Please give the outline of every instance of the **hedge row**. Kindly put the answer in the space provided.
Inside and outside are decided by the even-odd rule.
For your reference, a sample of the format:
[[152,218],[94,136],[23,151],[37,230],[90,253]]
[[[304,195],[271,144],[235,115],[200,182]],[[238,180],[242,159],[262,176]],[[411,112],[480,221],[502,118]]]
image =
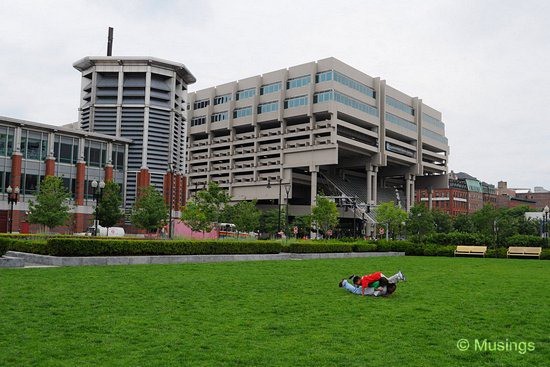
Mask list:
[[[385,252],[391,251],[402,252],[410,256],[453,256],[456,245],[441,245],[434,243],[421,244],[410,241],[402,241],[382,240],[374,242],[370,241],[340,242],[335,240],[325,241],[298,241],[285,246],[278,241],[255,241],[179,240],[171,241],[100,238],[64,238],[58,237],[45,240],[26,240],[4,237],[0,239],[0,254],[4,253],[6,248],[10,250],[56,256],[128,256],[151,255],[196,255],[219,254],[276,254],[281,252],[302,253],[314,253]],[[506,258],[506,248],[488,248],[487,257]],[[550,259],[550,249],[544,249],[541,258]]]

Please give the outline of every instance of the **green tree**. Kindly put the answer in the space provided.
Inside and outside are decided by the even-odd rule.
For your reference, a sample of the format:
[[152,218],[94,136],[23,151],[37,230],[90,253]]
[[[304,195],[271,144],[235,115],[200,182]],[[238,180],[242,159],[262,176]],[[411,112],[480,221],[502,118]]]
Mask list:
[[279,228],[284,229],[285,211],[284,207],[281,207],[281,212],[280,223],[279,220],[279,213],[278,209],[273,209],[267,210],[262,213],[260,217],[260,230],[262,233],[275,234]]
[[314,224],[324,233],[334,228],[338,225],[339,221],[339,213],[335,202],[324,196],[320,196],[318,195],[316,199],[316,203],[312,211],[311,219]]
[[163,225],[168,216],[168,208],[161,193],[152,186],[149,186],[142,189],[138,198],[133,206],[131,216],[130,218],[132,223],[138,228],[144,229],[149,232],[153,232]]
[[205,190],[198,191],[194,199],[198,206],[203,212],[210,223],[217,223],[219,222],[225,207],[231,198],[225,190],[221,188],[217,182],[211,181]]
[[451,217],[449,214],[440,210],[432,210],[432,217],[434,224],[434,225],[436,232],[441,233],[448,233],[452,231],[453,229],[453,225]]
[[98,204],[97,211],[100,224],[105,227],[113,227],[120,221],[123,216],[123,213],[121,208],[122,202],[122,198],[119,185],[112,181],[107,181],[102,191],[101,198]]
[[232,206],[231,213],[231,223],[235,224],[238,231],[241,232],[250,232],[255,231],[259,229],[260,221],[261,211],[256,208],[256,200],[251,201],[239,201],[236,205]]
[[378,206],[376,216],[376,220],[379,224],[383,225],[387,225],[391,235],[393,239],[399,231],[404,221],[406,224],[407,216],[406,211],[398,207],[392,202],[386,202]]
[[68,202],[70,195],[68,191],[64,186],[61,178],[47,175],[41,183],[39,190],[36,196],[36,203],[29,200],[29,212],[28,219],[30,223],[36,223],[44,225],[47,228],[53,228],[65,224],[70,215]]
[[298,229],[298,237],[309,236],[311,228],[312,220],[312,219],[310,215],[306,215],[304,216],[299,216],[295,217],[292,223],[292,227],[297,227]]
[[509,229],[512,224],[509,220],[509,218],[505,219],[504,220],[505,216],[499,216],[501,217],[498,221],[499,213],[492,205],[487,204],[481,209],[472,214],[472,221],[474,225],[475,231],[486,236],[493,237],[495,229],[495,221],[499,223],[499,227],[503,229]]
[[460,213],[462,214],[459,214],[453,218],[453,227],[456,231],[461,232],[468,233],[472,233],[475,231],[473,222],[470,215]]
[[424,204],[420,204],[412,207],[410,211],[409,216],[407,220],[407,230],[408,234],[412,235],[416,235],[422,238],[426,235],[435,232],[435,226],[431,211]]
[[202,231],[203,233],[212,229],[212,224],[207,217],[206,213],[202,209],[200,205],[193,199],[190,199],[186,204],[181,213],[181,220],[194,231]]

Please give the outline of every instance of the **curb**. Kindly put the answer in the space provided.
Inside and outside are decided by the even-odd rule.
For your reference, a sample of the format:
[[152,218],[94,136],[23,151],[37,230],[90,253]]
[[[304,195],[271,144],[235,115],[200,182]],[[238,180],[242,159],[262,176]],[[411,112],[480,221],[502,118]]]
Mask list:
[[373,252],[351,253],[308,253],[302,254],[290,253],[268,254],[226,255],[167,255],[145,256],[128,256],[64,257],[60,257],[12,251],[8,251],[7,255],[23,262],[48,266],[95,266],[118,265],[172,264],[193,263],[206,263],[221,262],[244,261],[287,260],[330,259],[360,258],[367,257],[394,256],[404,256],[405,252]]

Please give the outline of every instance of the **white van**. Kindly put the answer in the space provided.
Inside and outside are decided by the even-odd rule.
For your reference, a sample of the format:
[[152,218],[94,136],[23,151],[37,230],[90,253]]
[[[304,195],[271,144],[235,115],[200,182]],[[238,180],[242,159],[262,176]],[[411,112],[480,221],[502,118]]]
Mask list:
[[[97,227],[97,232],[98,230],[97,236],[112,237],[121,237],[125,235],[125,231],[124,228],[120,227],[103,227],[99,225]],[[88,236],[95,236],[96,227],[95,226],[91,226],[87,228],[86,235]]]

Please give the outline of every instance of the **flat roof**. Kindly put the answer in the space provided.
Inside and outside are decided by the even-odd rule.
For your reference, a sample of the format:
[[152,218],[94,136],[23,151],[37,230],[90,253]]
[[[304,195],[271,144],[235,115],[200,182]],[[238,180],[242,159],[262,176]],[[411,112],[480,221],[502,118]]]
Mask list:
[[87,56],[73,63],[73,67],[82,72],[99,63],[107,64],[112,63],[124,65],[132,65],[146,63],[170,69],[175,71],[188,85],[196,82],[196,78],[191,73],[184,64],[149,56]]
[[119,137],[98,133],[86,131],[84,130],[46,124],[13,118],[2,116],[0,116],[0,123],[6,122],[11,124],[16,125],[23,127],[37,128],[38,129],[50,132],[57,132],[80,136],[81,137],[88,137],[114,141],[125,143],[130,143],[133,141],[131,139]]

